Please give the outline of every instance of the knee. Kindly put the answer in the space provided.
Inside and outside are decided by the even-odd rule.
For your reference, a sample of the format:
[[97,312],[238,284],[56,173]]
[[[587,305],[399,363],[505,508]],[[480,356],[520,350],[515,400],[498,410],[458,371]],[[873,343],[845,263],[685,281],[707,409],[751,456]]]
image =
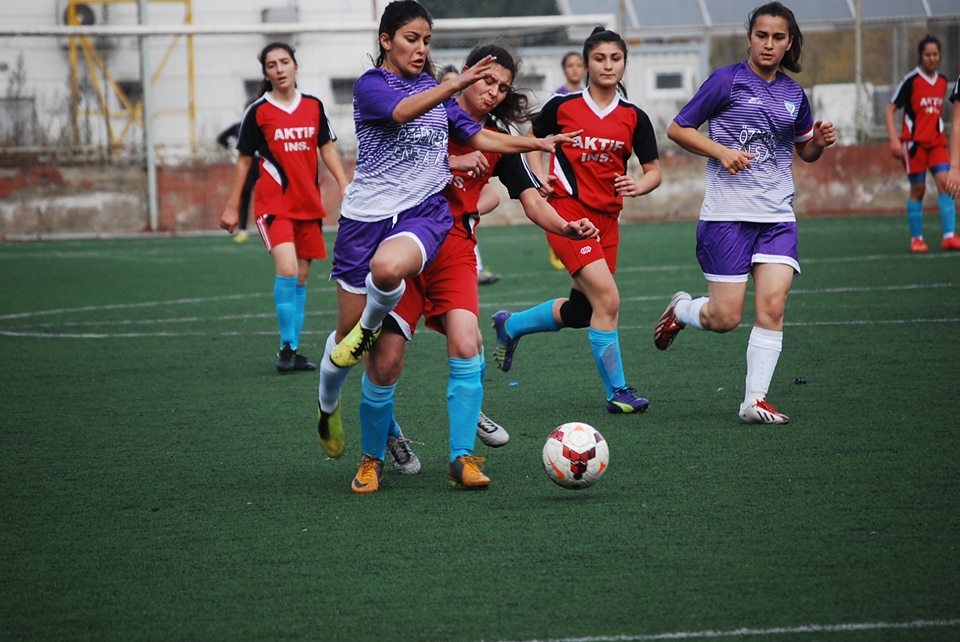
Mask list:
[[702,313],[703,324],[705,328],[718,333],[727,333],[737,328],[740,323],[742,316],[742,310],[734,309],[716,309],[718,310],[706,309],[710,306],[705,306]]
[[593,309],[589,301],[583,293],[577,290],[571,290],[570,298],[561,305],[559,310],[559,314],[561,321],[565,327],[574,328],[582,328],[589,327],[593,312]]
[[374,284],[379,288],[383,290],[392,290],[399,286],[404,277],[402,266],[399,260],[390,254],[378,252],[371,260],[369,265],[370,271]]

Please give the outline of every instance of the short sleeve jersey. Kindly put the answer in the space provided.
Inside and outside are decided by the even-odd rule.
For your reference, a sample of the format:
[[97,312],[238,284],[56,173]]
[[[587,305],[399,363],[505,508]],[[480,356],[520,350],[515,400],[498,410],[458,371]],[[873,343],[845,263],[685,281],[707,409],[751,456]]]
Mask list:
[[354,88],[354,117],[358,147],[354,177],[347,189],[341,207],[342,216],[359,221],[379,221],[416,206],[445,187],[451,178],[448,160],[448,141],[450,131],[458,139],[467,140],[483,127],[467,115],[452,98],[405,124],[394,122],[392,115],[397,106],[404,98],[437,86],[436,79],[424,72],[414,78],[405,78],[378,67],[366,71],[356,82]]
[[[491,177],[496,176],[506,188],[511,198],[516,199],[527,189],[537,189],[541,186],[521,154],[502,154],[483,152],[489,164],[488,168],[483,175],[475,177],[464,171],[454,171],[452,179],[443,192],[449,203],[454,220],[454,226],[449,234],[468,238],[472,238],[478,211],[478,203],[482,189],[489,181]],[[471,153],[474,149],[451,139],[449,146],[449,155],[456,156]],[[496,131],[501,131],[489,120],[484,127]]]
[[946,144],[945,128],[942,118],[943,103],[948,87],[947,79],[935,72],[933,76],[926,76],[919,67],[904,76],[891,98],[890,102],[903,111],[900,140],[919,143],[925,146],[938,146]]
[[237,147],[240,153],[249,156],[256,156],[260,171],[254,194],[254,210],[257,215],[273,215],[302,220],[314,220],[325,216],[320,191],[318,147],[336,139],[327,118],[322,103],[318,98],[298,91],[291,105],[282,105],[266,93],[248,107],[241,121]]
[[533,132],[539,137],[583,129],[575,142],[558,147],[552,161],[551,172],[558,180],[553,184],[556,198],[574,197],[595,212],[618,217],[623,205],[623,197],[615,192],[614,177],[625,174],[629,157],[634,153],[642,164],[658,160],[658,151],[654,129],[648,115],[642,110],[619,94],[607,107],[601,108],[592,99],[586,90],[563,95],[554,95],[545,102],[541,111],[533,122]]
[[782,71],[769,83],[755,73],[745,61],[718,69],[710,75],[690,101],[683,107],[674,120],[679,126],[698,128],[709,119],[709,138],[726,147],[754,154],[750,168],[730,175],[716,158],[709,158],[706,169],[705,192],[699,219],[706,221],[779,222],[796,220],[793,210],[794,188],[792,169],[794,147],[806,144],[813,137],[813,119],[809,103],[801,86]]

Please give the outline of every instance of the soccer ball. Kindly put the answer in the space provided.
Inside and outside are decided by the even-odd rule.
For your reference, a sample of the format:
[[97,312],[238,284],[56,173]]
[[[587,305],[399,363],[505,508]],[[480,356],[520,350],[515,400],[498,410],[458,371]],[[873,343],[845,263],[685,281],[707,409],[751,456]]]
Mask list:
[[569,422],[554,428],[543,445],[542,456],[543,464],[549,478],[562,487],[575,490],[589,487],[596,483],[606,472],[609,462],[609,451],[607,442],[600,432],[588,424],[577,422]]

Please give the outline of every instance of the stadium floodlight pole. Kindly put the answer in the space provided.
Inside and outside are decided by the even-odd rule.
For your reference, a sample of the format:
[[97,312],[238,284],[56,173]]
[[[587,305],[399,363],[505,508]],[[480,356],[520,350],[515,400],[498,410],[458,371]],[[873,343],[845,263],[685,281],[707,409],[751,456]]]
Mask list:
[[[142,95],[142,102],[143,140],[146,168],[148,223],[150,231],[156,231],[158,227],[158,201],[156,167],[153,138],[153,111],[152,88],[149,52],[149,35],[140,35],[139,40]],[[147,22],[147,0],[138,0],[138,23],[145,26]]]

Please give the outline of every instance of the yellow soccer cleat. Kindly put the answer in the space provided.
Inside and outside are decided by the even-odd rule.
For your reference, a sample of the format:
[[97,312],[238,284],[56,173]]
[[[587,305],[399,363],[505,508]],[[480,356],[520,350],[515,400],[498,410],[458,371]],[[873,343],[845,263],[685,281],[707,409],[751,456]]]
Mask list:
[[361,327],[359,321],[350,332],[335,347],[330,357],[333,364],[342,368],[355,366],[362,358],[363,354],[368,352],[379,336],[381,329],[371,330]]
[[383,461],[364,454],[358,470],[351,484],[351,489],[354,493],[363,494],[373,493],[378,491],[383,470]]
[[461,455],[452,462],[450,464],[448,476],[449,483],[453,486],[458,486],[467,489],[486,489],[490,484],[492,480],[482,472],[482,465],[486,458],[467,455]]
[[318,409],[318,422],[317,429],[319,441],[326,455],[331,458],[338,458],[343,454],[345,443],[345,437],[341,417],[341,410],[339,404],[337,408],[334,412],[328,414]]

